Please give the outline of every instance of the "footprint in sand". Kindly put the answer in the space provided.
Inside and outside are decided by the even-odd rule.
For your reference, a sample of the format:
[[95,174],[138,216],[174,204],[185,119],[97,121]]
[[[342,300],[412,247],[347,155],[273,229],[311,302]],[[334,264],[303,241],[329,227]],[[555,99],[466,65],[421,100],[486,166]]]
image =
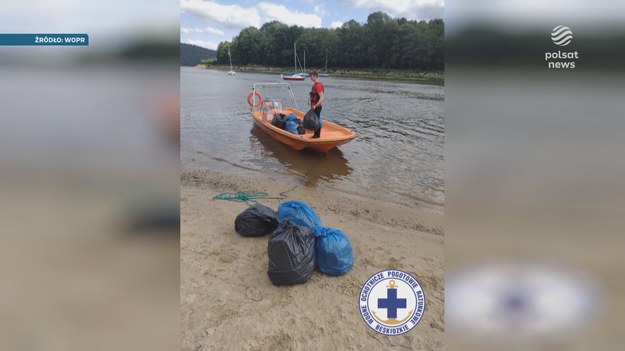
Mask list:
[[230,251],[215,251],[210,254],[214,254],[216,258],[219,262],[224,263],[230,263],[234,262],[237,258],[236,254],[234,252]]
[[250,300],[258,302],[263,300],[263,297],[259,291],[255,289],[251,289],[246,291],[246,297]]

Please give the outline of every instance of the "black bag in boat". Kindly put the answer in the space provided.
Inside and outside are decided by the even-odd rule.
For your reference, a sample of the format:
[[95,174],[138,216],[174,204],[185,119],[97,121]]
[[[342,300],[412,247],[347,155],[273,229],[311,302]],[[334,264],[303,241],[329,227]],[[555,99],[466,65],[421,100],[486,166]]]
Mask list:
[[316,257],[315,244],[316,240],[312,230],[306,227],[295,225],[288,221],[283,221],[271,235],[268,242],[268,257],[269,261],[267,274],[274,285],[292,285],[304,283],[308,280],[316,266]]
[[275,114],[271,122],[272,124],[273,125],[281,129],[284,129],[285,127],[286,119],[286,115],[285,115],[281,113],[276,113],[278,114]]
[[315,131],[319,129],[321,126],[320,120],[319,116],[315,113],[314,109],[311,108],[305,115],[303,121],[303,127],[306,129]]
[[243,236],[251,237],[252,236],[260,236],[272,233],[278,226],[277,213],[270,208],[260,204],[255,204],[242,212],[235,218],[235,228],[236,232]]

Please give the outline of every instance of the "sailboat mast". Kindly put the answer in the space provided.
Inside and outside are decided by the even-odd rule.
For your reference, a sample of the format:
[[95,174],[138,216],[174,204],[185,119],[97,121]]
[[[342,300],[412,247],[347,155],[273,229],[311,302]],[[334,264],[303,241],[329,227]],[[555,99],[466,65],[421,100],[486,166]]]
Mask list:
[[230,47],[229,50],[229,54],[230,68],[231,68],[230,71],[233,71],[232,67],[231,54]]
[[296,44],[294,41],[294,73],[298,72],[297,71],[297,64],[296,57],[297,59],[296,48]]
[[328,54],[326,50],[326,55],[325,70],[326,74],[327,72],[327,58]]

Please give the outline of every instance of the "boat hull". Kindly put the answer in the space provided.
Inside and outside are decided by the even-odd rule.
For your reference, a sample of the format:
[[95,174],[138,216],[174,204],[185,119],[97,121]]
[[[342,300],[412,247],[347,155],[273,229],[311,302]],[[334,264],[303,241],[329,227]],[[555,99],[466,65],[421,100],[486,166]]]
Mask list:
[[[295,135],[272,125],[270,121],[263,121],[259,111],[252,111],[251,114],[255,125],[278,141],[295,150],[302,150],[306,149],[318,152],[325,153],[338,146],[346,143],[352,140],[356,137],[356,133],[350,130],[328,121],[323,121],[323,125],[320,138],[312,139],[313,132],[307,130],[305,134],[301,135]],[[282,112],[286,114],[294,113],[298,118],[303,119],[304,113],[291,108],[287,108]]]
[[283,80],[292,81],[304,81],[306,78],[302,76],[296,75],[281,75]]

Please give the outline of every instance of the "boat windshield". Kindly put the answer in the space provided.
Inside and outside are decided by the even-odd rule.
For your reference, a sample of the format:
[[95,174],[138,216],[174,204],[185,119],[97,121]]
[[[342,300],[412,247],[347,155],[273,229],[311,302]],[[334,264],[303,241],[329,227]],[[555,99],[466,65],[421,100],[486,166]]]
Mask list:
[[283,107],[282,100],[284,99],[265,98],[261,110],[261,114],[264,120],[271,121],[276,114],[283,112]]
[[262,103],[253,103],[252,110],[260,110],[261,113],[266,114],[274,111],[282,112],[283,109],[287,107],[294,107],[299,110],[296,100],[289,84],[287,83],[255,83],[253,87],[253,98],[256,98],[257,94],[262,97]]
[[273,111],[277,113],[278,112],[282,112],[283,108],[283,104],[282,103],[283,99],[279,99],[265,98],[265,100],[263,104],[263,112],[268,112]]

